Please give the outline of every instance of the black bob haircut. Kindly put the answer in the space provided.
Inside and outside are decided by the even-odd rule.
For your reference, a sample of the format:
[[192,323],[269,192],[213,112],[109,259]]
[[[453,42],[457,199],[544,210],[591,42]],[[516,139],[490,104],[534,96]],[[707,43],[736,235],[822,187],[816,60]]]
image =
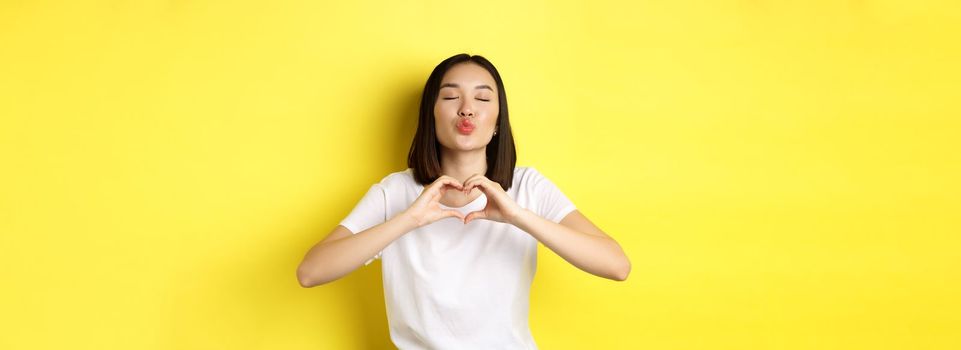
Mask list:
[[496,82],[499,105],[499,112],[497,118],[497,131],[486,147],[487,169],[485,176],[489,179],[500,184],[505,191],[511,187],[516,159],[516,149],[509,121],[507,100],[503,82],[497,70],[490,61],[481,56],[463,53],[455,55],[444,60],[436,66],[428,78],[424,88],[419,111],[418,126],[408,156],[408,165],[412,170],[415,180],[422,185],[429,185],[441,176],[440,152],[441,146],[436,135],[434,109],[444,74],[454,65],[467,62],[476,64],[486,69]]

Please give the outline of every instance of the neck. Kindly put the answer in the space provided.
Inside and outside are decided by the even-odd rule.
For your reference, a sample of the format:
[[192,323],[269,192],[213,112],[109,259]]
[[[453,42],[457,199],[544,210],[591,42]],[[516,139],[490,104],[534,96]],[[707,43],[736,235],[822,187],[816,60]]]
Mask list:
[[448,149],[444,149],[441,153],[441,170],[443,175],[450,176],[462,182],[466,180],[471,176],[475,174],[485,175],[487,170],[486,149],[481,147],[480,149],[468,151],[455,151]]

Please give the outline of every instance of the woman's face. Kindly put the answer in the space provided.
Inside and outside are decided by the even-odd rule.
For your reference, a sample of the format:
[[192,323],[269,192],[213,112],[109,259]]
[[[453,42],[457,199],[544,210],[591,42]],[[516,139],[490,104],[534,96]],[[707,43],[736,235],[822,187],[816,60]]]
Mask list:
[[488,71],[479,65],[469,62],[455,64],[447,71],[442,79],[439,95],[434,107],[435,127],[439,143],[445,148],[453,150],[465,151],[485,148],[492,138],[499,112],[499,103],[496,82]]

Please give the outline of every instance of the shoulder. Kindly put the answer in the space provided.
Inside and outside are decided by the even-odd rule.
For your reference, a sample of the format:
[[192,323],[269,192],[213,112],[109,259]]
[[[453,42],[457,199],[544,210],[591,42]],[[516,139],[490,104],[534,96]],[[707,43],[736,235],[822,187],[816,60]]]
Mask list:
[[537,169],[531,166],[515,166],[513,174],[515,184],[519,178],[520,179],[528,178],[538,173]]
[[514,168],[513,182],[513,186],[517,188],[531,188],[540,185],[546,178],[539,170],[532,166],[518,166]]
[[412,169],[408,168],[407,169],[393,172],[383,177],[377,185],[379,185],[385,188],[408,187],[414,187],[419,186],[413,176]]

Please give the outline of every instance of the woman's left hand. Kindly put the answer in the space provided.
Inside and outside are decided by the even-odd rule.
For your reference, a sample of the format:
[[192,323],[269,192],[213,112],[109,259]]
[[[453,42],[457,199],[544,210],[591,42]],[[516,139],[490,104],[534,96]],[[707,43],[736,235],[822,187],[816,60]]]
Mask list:
[[513,224],[515,219],[519,216],[524,209],[519,206],[514,200],[510,198],[499,183],[490,180],[481,174],[475,174],[463,182],[463,190],[465,194],[469,194],[475,187],[480,189],[487,198],[487,204],[482,210],[471,212],[465,217],[464,222],[466,224],[475,219],[484,219],[506,223]]

